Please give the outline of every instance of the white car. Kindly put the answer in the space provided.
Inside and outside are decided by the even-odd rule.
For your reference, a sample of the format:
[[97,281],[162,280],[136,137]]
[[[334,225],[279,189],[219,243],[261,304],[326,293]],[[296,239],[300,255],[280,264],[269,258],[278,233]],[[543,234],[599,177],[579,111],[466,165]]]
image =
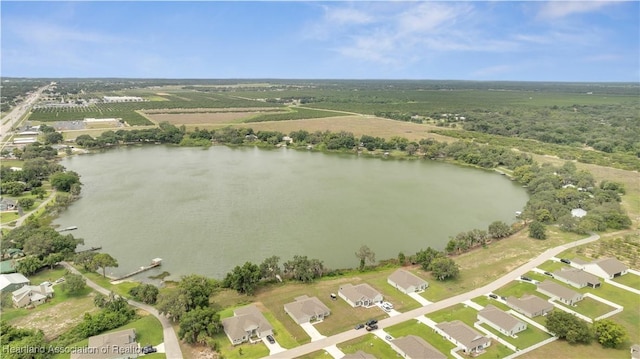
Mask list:
[[388,309],[393,309],[393,305],[391,303],[387,302],[383,302],[381,306],[383,307],[381,308]]

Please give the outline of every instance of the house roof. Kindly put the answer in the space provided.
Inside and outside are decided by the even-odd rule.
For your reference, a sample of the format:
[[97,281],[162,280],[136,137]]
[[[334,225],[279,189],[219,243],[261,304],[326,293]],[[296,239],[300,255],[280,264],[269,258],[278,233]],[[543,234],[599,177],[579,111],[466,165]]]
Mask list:
[[575,298],[581,294],[569,288],[549,280],[545,280],[544,282],[538,284],[538,289],[542,289],[551,294],[565,300],[571,300]]
[[600,280],[594,275],[579,269],[573,268],[563,268],[553,272],[554,277],[559,277],[569,281],[583,285],[592,284],[596,285],[601,284]]
[[347,354],[341,358],[344,359],[375,359],[377,358],[373,355],[360,350],[354,353],[348,354]]
[[546,310],[551,310],[553,307],[553,305],[547,301],[535,295],[526,295],[518,298],[511,296],[506,299],[507,304],[509,304],[519,308],[522,310],[532,314],[535,313]]
[[364,283],[354,286],[351,284],[346,284],[340,287],[339,290],[340,292],[353,302],[356,302],[363,299],[373,300],[376,297],[381,295],[380,293],[368,284]]
[[592,264],[599,266],[603,270],[610,275],[612,275],[628,270],[628,268],[626,265],[615,258],[604,258],[593,261]]
[[30,282],[25,276],[19,273],[13,273],[9,274],[4,274],[0,275],[0,290],[2,290],[12,284],[26,284]]
[[523,323],[509,314],[503,311],[492,305],[488,305],[478,312],[478,316],[481,316],[492,323],[507,331],[514,329],[514,327],[518,326]]
[[250,331],[260,328],[261,331],[268,330],[273,330],[273,328],[258,308],[253,305],[243,307],[239,308],[234,311],[234,317],[226,318],[222,320],[224,330],[227,335],[234,340],[242,338]]
[[305,295],[296,298],[294,302],[288,303],[284,305],[286,311],[292,315],[298,321],[307,317],[310,317],[330,312],[330,309],[325,305],[316,297],[309,297]]
[[138,353],[139,346],[136,340],[136,333],[134,329],[129,329],[121,331],[90,337],[88,341],[88,347],[94,349],[89,352],[84,352],[81,350],[77,353],[72,352],[71,359],[96,359],[121,358],[123,353]]
[[420,278],[412,273],[402,269],[398,269],[387,278],[403,288],[407,288],[411,286],[419,287],[420,286],[427,283],[426,281]]
[[419,336],[411,335],[407,336],[391,340],[391,342],[411,358],[420,359],[444,359],[447,357],[440,352]]
[[484,344],[491,340],[488,338],[483,336],[479,333],[458,319],[450,322],[445,322],[437,324],[436,326],[458,342],[465,346],[465,347],[469,349],[474,348],[480,345]]
[[35,301],[40,300],[46,298],[49,294],[53,294],[54,292],[53,288],[49,286],[34,286],[26,285],[12,292],[13,299],[16,301],[20,301],[26,296],[31,296],[31,301]]

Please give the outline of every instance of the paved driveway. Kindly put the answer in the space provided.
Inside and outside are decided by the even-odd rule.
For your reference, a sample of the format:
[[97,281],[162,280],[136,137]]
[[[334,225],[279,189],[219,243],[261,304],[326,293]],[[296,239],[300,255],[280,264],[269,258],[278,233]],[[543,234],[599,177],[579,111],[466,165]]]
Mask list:
[[433,302],[428,301],[426,298],[422,297],[419,293],[413,292],[411,293],[409,293],[407,294],[415,300],[418,301],[421,305],[425,306],[430,304]]
[[269,342],[265,336],[264,338],[262,338],[263,343],[266,345],[270,352],[270,355],[276,354],[282,352],[286,350],[285,348],[281,347],[277,341],[273,344],[269,343]]
[[326,338],[327,337],[319,333],[315,327],[310,323],[302,323],[304,324],[300,324],[300,325],[311,338],[311,342],[315,341]]

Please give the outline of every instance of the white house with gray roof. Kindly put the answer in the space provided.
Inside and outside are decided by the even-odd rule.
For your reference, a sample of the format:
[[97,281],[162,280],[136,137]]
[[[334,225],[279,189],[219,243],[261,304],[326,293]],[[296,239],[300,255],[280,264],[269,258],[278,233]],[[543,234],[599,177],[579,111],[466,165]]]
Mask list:
[[485,323],[495,329],[504,334],[512,337],[517,333],[526,330],[527,324],[515,318],[509,314],[492,305],[488,305],[478,312],[477,319],[481,322]]
[[583,295],[569,288],[549,280],[545,280],[544,282],[538,284],[537,291],[563,303],[569,305],[573,305],[583,299]]
[[413,359],[446,359],[447,357],[432,346],[422,338],[414,335],[407,335],[407,336],[391,340],[390,341],[392,348],[404,358]]
[[330,315],[330,309],[325,305],[316,297],[309,297],[306,295],[296,297],[294,302],[285,304],[284,307],[285,312],[297,323],[299,324],[323,320],[326,316]]
[[440,323],[435,326],[435,331],[457,346],[463,349],[466,354],[479,353],[485,351],[483,350],[491,345],[491,339],[483,336],[475,330],[459,320],[453,320],[455,321]]
[[615,258],[600,258],[602,259],[595,260],[590,263],[584,264],[582,268],[586,271],[597,276],[602,278],[611,279],[627,274],[628,268],[626,265]]
[[30,306],[37,306],[41,304],[45,303],[48,298],[52,298],[54,292],[53,287],[42,284],[37,286],[26,285],[12,292],[12,300],[15,306],[19,308],[22,308]]
[[541,315],[545,315],[549,312],[553,310],[554,306],[547,301],[535,295],[530,295],[521,296],[521,298],[517,298],[513,296],[507,297],[506,302],[507,305],[516,311],[530,318],[536,317]]
[[395,288],[406,294],[415,292],[419,292],[423,291],[428,287],[428,283],[424,280],[410,272],[403,269],[398,269],[388,277],[387,282]]
[[225,333],[234,346],[251,340],[251,338],[262,338],[273,334],[273,328],[271,325],[260,311],[255,305],[250,305],[234,310],[234,316],[222,320],[223,329]]
[[339,287],[338,295],[353,307],[369,307],[382,302],[383,298],[382,294],[366,283],[356,285],[346,284]]
[[12,292],[30,283],[30,280],[23,275],[19,273],[13,273],[9,274],[0,274],[0,293],[5,293]]
[[552,273],[555,279],[564,282],[573,286],[577,288],[589,287],[596,288],[600,287],[601,283],[598,277],[581,269],[573,268],[561,268],[563,269],[557,270]]
[[119,331],[90,337],[86,348],[79,348],[71,351],[70,359],[112,359],[137,358],[140,351],[140,347],[137,341],[135,329],[128,329]]

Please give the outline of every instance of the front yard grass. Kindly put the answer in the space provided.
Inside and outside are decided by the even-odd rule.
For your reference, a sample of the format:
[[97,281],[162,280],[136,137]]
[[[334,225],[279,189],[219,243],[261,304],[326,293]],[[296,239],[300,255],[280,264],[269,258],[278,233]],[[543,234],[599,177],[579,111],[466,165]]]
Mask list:
[[454,321],[455,320],[460,320],[473,328],[473,323],[477,322],[477,315],[478,311],[461,303],[460,303],[429,314],[428,313],[427,317],[438,323]]
[[435,331],[424,324],[416,320],[410,320],[387,328],[384,330],[395,338],[403,337],[409,335],[415,335],[422,338],[443,354],[447,356],[447,358],[454,358],[450,353],[451,350],[455,348],[455,345],[436,333]]
[[218,349],[224,358],[230,359],[243,358],[261,358],[269,355],[269,350],[265,344],[261,341],[254,344],[248,343],[244,343],[236,346],[232,345],[225,333],[222,331],[216,334],[213,338],[218,345]]
[[333,357],[329,354],[329,353],[324,350],[319,350],[307,354],[302,356],[297,357],[294,359],[329,359]]
[[359,351],[359,350],[373,355],[377,358],[393,358],[398,356],[399,354],[395,351],[383,340],[373,334],[367,334],[367,335],[338,344],[337,347],[346,354],[350,354]]
[[578,313],[586,316],[593,319],[617,309],[606,304],[589,297],[584,297],[584,299],[577,303],[576,306],[568,306],[555,300],[555,303],[559,304]]
[[523,295],[532,294],[537,295],[546,300],[547,298],[536,291],[536,285],[525,282],[513,281],[493,292],[497,295],[505,297],[514,296],[518,298],[522,297]]
[[527,328],[523,331],[516,334],[517,338],[510,337],[505,335],[494,329],[485,323],[482,323],[481,326],[496,335],[503,339],[512,344],[517,348],[522,350],[523,349],[529,347],[545,340],[551,337],[550,335],[543,331],[527,323]]
[[628,273],[624,275],[613,279],[616,282],[627,286],[636,289],[640,290],[640,276],[636,275],[632,273]]

